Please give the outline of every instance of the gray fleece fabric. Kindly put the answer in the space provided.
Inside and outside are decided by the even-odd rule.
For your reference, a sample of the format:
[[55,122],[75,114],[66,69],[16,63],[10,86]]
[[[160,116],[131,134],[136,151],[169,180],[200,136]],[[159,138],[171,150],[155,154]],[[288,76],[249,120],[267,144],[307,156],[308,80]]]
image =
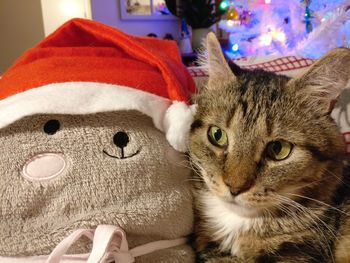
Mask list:
[[[118,225],[125,230],[130,248],[153,241],[178,238],[186,236],[192,232],[193,214],[189,179],[191,171],[187,168],[187,162],[185,156],[175,151],[168,143],[163,133],[155,128],[150,118],[136,111],[120,111],[86,115],[37,115],[24,118],[0,130],[0,143],[1,147],[0,162],[0,256],[28,256],[50,254],[58,243],[76,229],[85,228],[93,228],[100,224]],[[62,174],[48,181],[32,181],[23,176],[22,170],[27,161],[41,153],[60,153],[67,162],[67,167]],[[194,254],[189,244],[167,249],[137,258],[135,262],[194,262]],[[70,249],[69,253],[81,253],[89,251],[91,243],[83,240]],[[46,134],[44,127],[49,120],[57,120],[60,124],[58,130],[53,134]],[[117,146],[115,136],[119,132],[124,132],[128,137],[127,143],[123,149]]]

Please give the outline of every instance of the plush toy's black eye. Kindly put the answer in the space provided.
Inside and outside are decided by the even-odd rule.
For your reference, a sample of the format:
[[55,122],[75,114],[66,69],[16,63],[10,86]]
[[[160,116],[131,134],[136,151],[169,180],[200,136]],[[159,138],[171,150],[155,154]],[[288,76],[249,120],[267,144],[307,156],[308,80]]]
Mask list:
[[50,120],[46,122],[43,128],[44,132],[50,135],[53,135],[54,134],[59,130],[60,126],[60,122],[57,120]]

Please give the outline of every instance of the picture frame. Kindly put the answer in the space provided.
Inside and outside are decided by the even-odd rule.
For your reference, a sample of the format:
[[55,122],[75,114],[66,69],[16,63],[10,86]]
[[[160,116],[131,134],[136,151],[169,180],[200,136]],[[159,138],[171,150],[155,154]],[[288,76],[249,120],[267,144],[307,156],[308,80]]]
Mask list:
[[167,9],[164,0],[119,0],[120,6],[121,19],[124,20],[177,20],[178,18],[171,14]]

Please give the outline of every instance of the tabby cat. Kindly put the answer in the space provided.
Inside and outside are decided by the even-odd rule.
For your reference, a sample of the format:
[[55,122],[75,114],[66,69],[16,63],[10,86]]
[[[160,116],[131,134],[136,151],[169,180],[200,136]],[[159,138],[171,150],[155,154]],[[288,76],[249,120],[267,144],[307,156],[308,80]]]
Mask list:
[[193,99],[198,105],[196,116],[191,128],[190,147],[190,158],[196,169],[195,188],[197,221],[195,229],[196,235],[195,245],[198,252],[198,262],[242,262],[246,263],[271,262],[318,262],[350,262],[350,200],[349,196],[350,177],[344,168],[345,145],[336,125],[330,116],[331,106],[342,90],[348,86],[350,75],[350,50],[341,48],[332,50],[312,66],[305,74],[293,79],[259,70],[246,71],[225,60],[218,42],[214,34],[209,34],[206,41],[208,54],[209,80],[207,86]]

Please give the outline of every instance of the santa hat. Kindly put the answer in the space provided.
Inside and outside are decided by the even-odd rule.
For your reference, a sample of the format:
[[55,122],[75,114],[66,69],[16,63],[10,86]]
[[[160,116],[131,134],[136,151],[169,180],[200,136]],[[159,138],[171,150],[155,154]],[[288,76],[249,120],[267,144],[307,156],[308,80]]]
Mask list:
[[3,76],[0,80],[0,129],[23,117],[41,113],[56,114],[90,114],[100,112],[123,110],[137,110],[151,117],[156,127],[165,133],[170,144],[179,151],[186,151],[187,137],[193,117],[194,108],[188,105],[191,94],[195,92],[195,84],[183,64],[175,42],[151,38],[130,36],[115,29],[94,21],[79,19],[74,19],[66,23],[35,47],[27,51]]

